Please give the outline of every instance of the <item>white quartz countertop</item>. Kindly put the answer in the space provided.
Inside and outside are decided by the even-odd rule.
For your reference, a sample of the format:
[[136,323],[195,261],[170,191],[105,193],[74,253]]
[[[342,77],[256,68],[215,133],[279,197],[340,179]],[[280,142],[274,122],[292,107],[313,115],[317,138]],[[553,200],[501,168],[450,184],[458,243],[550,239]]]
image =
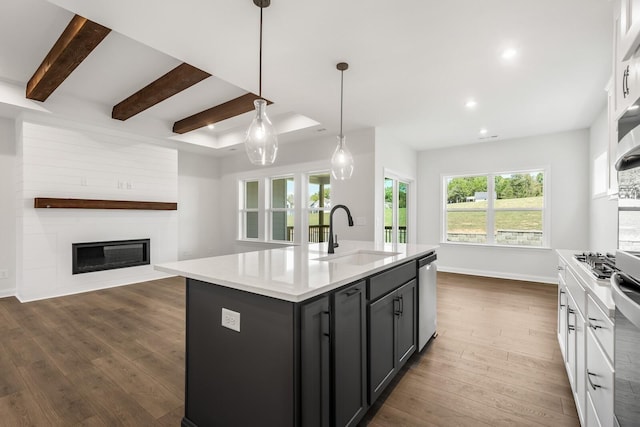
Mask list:
[[[213,257],[158,264],[154,266],[156,270],[185,277],[292,302],[300,302],[413,259],[419,258],[436,250],[438,246],[413,244],[384,244],[376,245],[372,242],[358,241],[340,241],[340,245],[329,260],[317,260],[327,256],[327,243],[312,244],[249,252]],[[395,254],[383,254],[379,252],[393,253]]]
[[578,261],[574,258],[574,254],[578,254],[584,252],[579,250],[556,250],[559,255],[571,268],[578,276],[582,285],[584,286],[586,291],[606,314],[611,318],[615,316],[615,305],[611,293],[611,285],[609,279],[597,279],[588,269],[583,263]]

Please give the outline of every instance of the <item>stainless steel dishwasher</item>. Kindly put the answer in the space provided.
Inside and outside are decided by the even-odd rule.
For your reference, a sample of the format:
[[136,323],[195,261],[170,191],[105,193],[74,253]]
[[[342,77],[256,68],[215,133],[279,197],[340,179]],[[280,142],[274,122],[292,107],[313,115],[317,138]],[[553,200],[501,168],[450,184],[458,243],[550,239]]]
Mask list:
[[437,254],[433,252],[417,260],[418,284],[418,351],[422,351],[426,344],[436,333],[437,316],[436,291],[437,267],[436,262]]

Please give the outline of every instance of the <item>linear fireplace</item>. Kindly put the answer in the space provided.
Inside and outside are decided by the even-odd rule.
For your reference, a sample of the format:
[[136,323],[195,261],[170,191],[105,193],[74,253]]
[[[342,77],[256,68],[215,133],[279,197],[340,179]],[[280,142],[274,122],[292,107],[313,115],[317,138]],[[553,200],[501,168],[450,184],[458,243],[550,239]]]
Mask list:
[[140,239],[138,240],[129,240],[98,242],[76,243],[72,244],[73,260],[72,273],[77,274],[129,267],[150,264],[150,239]]

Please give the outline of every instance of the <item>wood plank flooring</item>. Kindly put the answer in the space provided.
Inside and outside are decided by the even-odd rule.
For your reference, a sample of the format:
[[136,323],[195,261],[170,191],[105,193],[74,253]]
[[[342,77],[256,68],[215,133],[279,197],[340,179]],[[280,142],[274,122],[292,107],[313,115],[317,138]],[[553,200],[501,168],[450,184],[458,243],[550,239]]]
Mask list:
[[[179,426],[183,412],[184,368],[184,280],[173,278],[24,304],[13,298],[0,299],[0,426]],[[423,353],[412,357],[383,400],[374,407],[361,424],[372,427],[395,426],[579,426],[573,400],[555,336],[556,308],[556,288],[549,285],[438,273],[438,336]]]

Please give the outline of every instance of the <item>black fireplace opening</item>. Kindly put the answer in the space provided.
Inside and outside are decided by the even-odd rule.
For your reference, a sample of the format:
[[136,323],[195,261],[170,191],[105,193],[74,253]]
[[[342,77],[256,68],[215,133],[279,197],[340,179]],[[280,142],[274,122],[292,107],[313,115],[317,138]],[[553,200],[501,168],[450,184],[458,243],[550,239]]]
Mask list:
[[129,240],[98,242],[76,243],[72,244],[73,261],[72,274],[78,274],[106,270],[123,268],[150,264],[150,239],[140,239],[136,240]]

